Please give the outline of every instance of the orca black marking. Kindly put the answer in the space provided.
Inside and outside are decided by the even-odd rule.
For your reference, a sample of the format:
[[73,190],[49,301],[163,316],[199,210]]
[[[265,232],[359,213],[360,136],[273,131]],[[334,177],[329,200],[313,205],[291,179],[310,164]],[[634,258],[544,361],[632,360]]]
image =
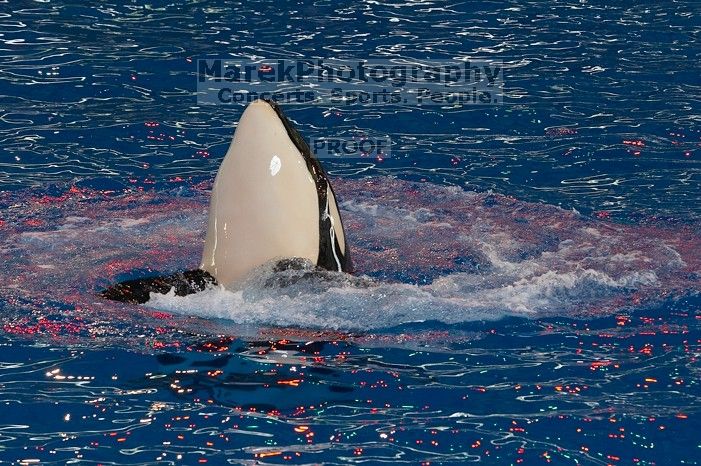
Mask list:
[[332,190],[326,174],[318,159],[313,156],[307,143],[283,113],[279,105],[272,101],[263,99],[273,108],[286,129],[288,136],[302,155],[307,165],[307,169],[312,176],[316,186],[319,209],[319,254],[316,266],[321,268],[352,273],[352,264],[346,243],[345,254],[341,249],[336,237],[329,206],[328,190]]

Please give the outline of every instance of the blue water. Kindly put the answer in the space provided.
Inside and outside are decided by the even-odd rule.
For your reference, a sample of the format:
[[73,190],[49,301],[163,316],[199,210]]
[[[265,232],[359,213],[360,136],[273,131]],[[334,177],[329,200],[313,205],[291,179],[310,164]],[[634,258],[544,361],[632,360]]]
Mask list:
[[[701,284],[701,23],[699,2],[534,2],[305,4],[198,2],[186,6],[164,3],[0,2],[0,432],[0,461],[9,464],[366,464],[658,464],[700,464]],[[198,266],[210,185],[243,108],[197,105],[195,64],[199,58],[493,59],[504,61],[504,104],[478,107],[291,106],[284,109],[305,137],[380,134],[393,139],[392,158],[324,160],[336,188],[359,275],[375,281],[373,288],[360,287],[346,277],[284,289],[262,287],[255,278],[240,293],[213,290],[185,299],[166,297],[142,307],[105,302],[95,292],[117,280]]]

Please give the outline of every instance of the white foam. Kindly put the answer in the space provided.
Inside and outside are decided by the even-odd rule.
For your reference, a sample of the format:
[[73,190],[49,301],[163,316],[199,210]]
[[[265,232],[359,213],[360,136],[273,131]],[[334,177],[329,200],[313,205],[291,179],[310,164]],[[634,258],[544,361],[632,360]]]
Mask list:
[[591,303],[624,289],[653,284],[658,280],[653,272],[628,274],[617,279],[598,271],[582,270],[562,273],[550,271],[527,278],[507,280],[463,273],[456,273],[441,277],[429,285],[422,286],[400,283],[374,283],[369,286],[350,283],[339,273],[337,282],[320,290],[319,283],[312,280],[285,287],[265,287],[266,276],[259,276],[256,283],[248,282],[245,288],[235,291],[214,287],[193,295],[178,297],[172,291],[166,295],[153,293],[147,305],[153,308],[184,314],[228,319],[238,324],[274,325],[343,330],[368,330],[389,328],[408,323],[435,320],[450,324],[481,320],[493,320],[509,315],[532,316],[565,311],[582,302]]

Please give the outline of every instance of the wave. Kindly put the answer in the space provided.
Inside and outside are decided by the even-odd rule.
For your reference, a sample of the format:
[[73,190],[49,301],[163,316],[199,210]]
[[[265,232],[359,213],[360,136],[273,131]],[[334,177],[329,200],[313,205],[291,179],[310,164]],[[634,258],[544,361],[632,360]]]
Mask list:
[[[119,280],[197,268],[202,245],[208,198],[207,185],[167,192],[104,193],[75,188],[63,190],[14,192],[1,194],[0,254],[5,265],[0,273],[5,329],[36,328],[40,319],[49,317],[87,335],[128,334],[136,327],[148,332],[163,325],[164,314],[173,328],[217,328],[219,318],[231,325],[277,326],[348,331],[377,331],[416,322],[438,321],[448,325],[513,316],[534,317],[561,315],[574,317],[612,312],[663,297],[700,289],[701,266],[699,226],[693,223],[668,225],[658,223],[618,224],[544,204],[530,203],[492,193],[474,193],[455,188],[383,177],[360,180],[335,180],[357,277],[329,274],[324,281],[300,280],[288,287],[268,286],[270,271],[262,270],[238,290],[211,289],[189,297],[156,296],[142,309],[102,300],[97,291]],[[193,322],[187,315],[205,318]]]

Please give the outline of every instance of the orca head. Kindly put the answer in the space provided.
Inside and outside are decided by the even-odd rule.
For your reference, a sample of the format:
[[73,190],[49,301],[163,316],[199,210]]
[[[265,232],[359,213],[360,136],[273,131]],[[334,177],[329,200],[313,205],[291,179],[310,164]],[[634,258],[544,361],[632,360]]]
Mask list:
[[215,179],[210,202],[208,228],[200,268],[212,275],[225,288],[232,288],[254,269],[268,262],[293,258],[307,259],[321,268],[348,272],[351,268],[344,230],[333,190],[319,161],[314,157],[305,141],[275,103],[264,100],[255,100],[245,109],[235,130],[235,134]]

